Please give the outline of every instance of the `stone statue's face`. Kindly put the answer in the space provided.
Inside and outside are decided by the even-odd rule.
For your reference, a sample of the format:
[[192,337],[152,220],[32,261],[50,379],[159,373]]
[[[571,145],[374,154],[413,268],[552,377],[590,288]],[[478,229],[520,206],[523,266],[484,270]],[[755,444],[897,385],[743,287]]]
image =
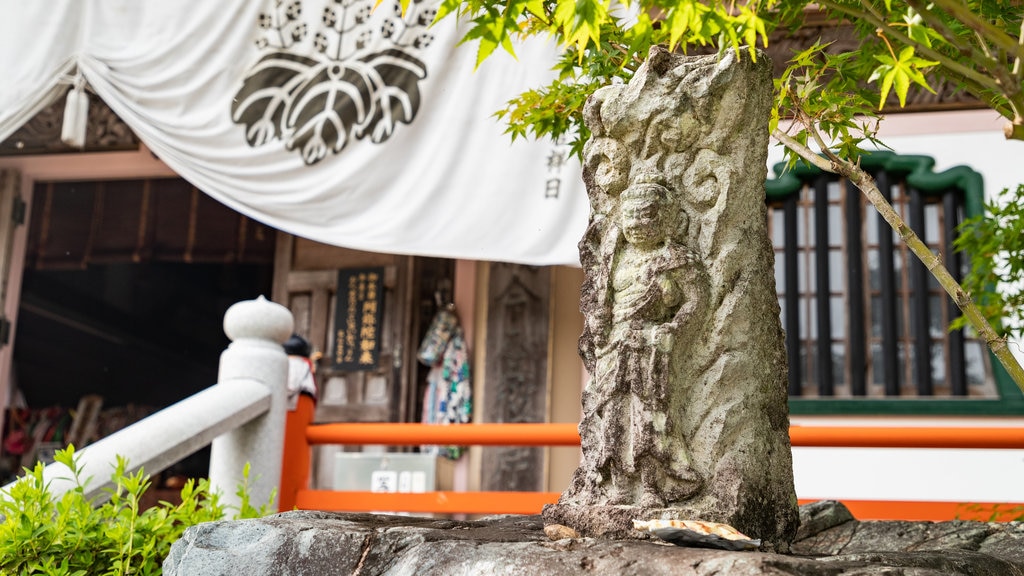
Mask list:
[[639,247],[651,247],[663,240],[665,236],[660,203],[653,199],[627,199],[623,200],[621,207],[621,226],[623,234],[628,242]]

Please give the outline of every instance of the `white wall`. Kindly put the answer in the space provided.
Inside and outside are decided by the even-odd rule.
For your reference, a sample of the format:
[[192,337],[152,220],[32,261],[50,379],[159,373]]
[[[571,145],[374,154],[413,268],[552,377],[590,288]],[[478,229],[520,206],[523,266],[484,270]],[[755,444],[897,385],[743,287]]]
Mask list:
[[[794,478],[798,499],[890,500],[903,501],[982,503],[995,502],[1024,503],[1024,450],[996,449],[906,449],[793,447]],[[929,427],[1024,427],[1024,418],[809,417],[795,415],[791,420],[794,425]]]

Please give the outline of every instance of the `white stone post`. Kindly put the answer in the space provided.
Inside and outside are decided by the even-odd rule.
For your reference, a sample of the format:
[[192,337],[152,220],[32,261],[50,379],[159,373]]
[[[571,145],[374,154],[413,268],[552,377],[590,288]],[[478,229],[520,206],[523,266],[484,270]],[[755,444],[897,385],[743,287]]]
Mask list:
[[218,384],[237,379],[258,380],[271,389],[270,407],[267,412],[244,425],[216,438],[212,443],[209,478],[213,489],[222,493],[222,503],[237,509],[241,503],[236,491],[243,478],[243,470],[246,463],[250,464],[249,491],[251,503],[257,507],[267,503],[280,481],[285,427],[288,362],[282,344],[293,332],[293,317],[289,310],[278,304],[270,302],[261,296],[255,300],[239,302],[230,307],[224,317],[224,330],[232,342],[221,355]]

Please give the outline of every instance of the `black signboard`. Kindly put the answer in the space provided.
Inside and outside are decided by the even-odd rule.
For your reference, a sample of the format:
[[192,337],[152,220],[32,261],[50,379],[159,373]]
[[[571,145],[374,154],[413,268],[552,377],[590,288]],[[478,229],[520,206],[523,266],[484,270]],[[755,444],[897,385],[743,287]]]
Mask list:
[[344,269],[339,271],[338,280],[333,359],[333,368],[348,371],[370,370],[377,367],[379,361],[381,338],[381,324],[383,308],[382,289],[384,267],[370,268]]

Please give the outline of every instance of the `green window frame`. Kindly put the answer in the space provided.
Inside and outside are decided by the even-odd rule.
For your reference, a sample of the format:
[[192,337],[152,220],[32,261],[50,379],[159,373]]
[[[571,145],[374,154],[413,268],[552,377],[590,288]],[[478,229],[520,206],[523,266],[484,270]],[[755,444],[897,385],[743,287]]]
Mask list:
[[[1024,396],[1003,368],[982,343],[982,351],[991,374],[990,391],[994,390],[994,397],[948,396],[944,397],[891,395],[902,393],[902,389],[886,389],[885,396],[848,395],[841,397],[824,395],[813,398],[790,395],[790,412],[794,415],[889,415],[1004,416],[1024,414]],[[897,195],[919,194],[919,204],[935,202],[949,191],[960,198],[964,219],[984,213],[984,182],[981,174],[965,166],[959,166],[940,172],[933,172],[934,158],[917,155],[899,155],[886,151],[865,153],[861,158],[861,166],[880,179],[880,189],[898,187]],[[783,163],[773,167],[777,177],[766,182],[766,198],[769,204],[777,206],[786,201],[792,203],[809,189],[812,202],[821,203],[819,224],[828,223],[828,210],[836,210],[835,182],[842,182],[837,176],[825,173],[815,167],[801,163],[787,171]],[[864,382],[868,377],[861,373],[851,376],[850,362],[868,371],[879,368],[874,364],[866,365],[876,361],[870,350],[878,350],[878,339],[867,332],[869,325],[872,332],[877,328],[869,323],[868,301],[875,297],[865,279],[866,291],[844,301],[843,319],[853,316],[865,318],[858,333],[851,335],[853,323],[844,320],[842,344],[851,343],[846,352],[856,357],[852,341],[860,341],[861,357],[846,361],[846,367],[839,380]],[[814,331],[803,326],[794,335],[794,325],[791,318],[787,337],[787,346],[802,342],[801,353],[789,353],[791,365],[798,362],[801,381],[791,382],[791,392],[802,390],[804,374],[816,369],[830,377],[826,392],[830,392],[833,378],[828,370],[835,370],[832,348],[837,329],[833,324],[817,322],[817,332],[827,331],[826,348],[819,348],[817,357],[828,353],[828,363],[808,361],[807,343],[819,341],[807,335]],[[842,252],[848,274],[857,274],[853,270],[859,267],[866,277],[866,265],[848,264],[845,243],[861,242],[856,238],[841,238],[837,245],[834,231],[830,236],[820,225],[815,228],[816,243],[804,238],[797,246],[828,245],[827,254],[817,256],[819,262],[829,269],[835,266],[835,252]],[[872,224],[866,219],[878,217],[869,204],[866,217],[856,216],[856,231],[862,238],[867,235],[863,230]],[[829,289],[828,303],[823,302],[816,308],[835,321],[835,299]],[[805,304],[799,295],[814,292],[808,284],[797,284],[797,296],[787,302]],[[863,206],[862,193],[850,185],[843,198],[856,197],[849,200]],[[910,357],[904,355],[904,363],[896,367],[901,375],[914,374]],[[844,228],[849,228],[852,204],[839,207],[843,214]],[[770,228],[775,228],[774,243],[778,246],[779,232],[772,222],[774,216],[769,213]],[[783,233],[787,242],[796,239],[798,231],[790,230],[788,234]],[[783,326],[787,329],[786,301],[782,301],[783,311]],[[944,293],[939,301],[944,308],[948,307],[949,298]],[[894,271],[897,276],[913,266],[904,266]],[[789,259],[783,269],[792,268],[792,255],[785,255]],[[928,326],[918,324],[917,333],[924,333]],[[815,206],[805,206],[804,215],[815,210]],[[791,281],[796,277],[791,269],[787,278]],[[921,364],[921,368],[933,373],[933,368]],[[787,219],[785,227],[793,226],[795,221]],[[828,284],[829,279],[819,279],[819,284]],[[930,336],[925,346],[934,345]],[[944,312],[943,319],[948,320],[950,314]],[[831,364],[831,368],[822,368],[821,364]],[[901,311],[910,306],[904,301]],[[862,281],[854,278],[853,286]],[[858,300],[860,308],[851,303]],[[878,251],[879,246],[868,246]],[[897,246],[903,242],[896,238]],[[857,245],[858,252],[865,249]],[[922,230],[915,230],[923,237]],[[871,381],[877,381],[877,374]],[[947,203],[946,210],[952,209]]]

